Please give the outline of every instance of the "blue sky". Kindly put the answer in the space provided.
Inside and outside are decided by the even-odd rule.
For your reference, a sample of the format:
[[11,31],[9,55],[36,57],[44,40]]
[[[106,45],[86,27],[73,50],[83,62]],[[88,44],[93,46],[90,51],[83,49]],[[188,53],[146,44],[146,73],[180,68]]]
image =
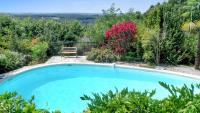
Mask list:
[[150,6],[159,2],[163,2],[165,0],[0,0],[0,12],[19,13],[101,13],[102,11],[102,9],[106,9],[110,8],[111,4],[114,3],[116,7],[121,9],[123,12],[127,12],[129,10],[128,9],[132,8],[135,10],[145,12]]

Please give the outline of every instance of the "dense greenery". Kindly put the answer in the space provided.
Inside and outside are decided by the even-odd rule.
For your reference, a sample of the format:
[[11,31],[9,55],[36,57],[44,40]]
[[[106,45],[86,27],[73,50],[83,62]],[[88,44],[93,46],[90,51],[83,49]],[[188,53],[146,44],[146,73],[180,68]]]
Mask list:
[[188,32],[191,36],[191,34],[195,35],[193,34],[197,35],[198,39],[197,49],[195,61],[195,69],[200,69],[200,21],[198,13],[199,13],[200,8],[200,4],[199,0],[187,0],[186,4],[185,5],[184,9],[187,10],[186,12],[182,14],[184,17],[188,17],[190,18],[186,20],[188,21],[184,23],[182,27],[183,30]]
[[62,42],[69,41],[76,42],[82,38],[84,30],[84,25],[83,25],[78,21],[62,21],[62,22],[54,20],[42,19],[33,19],[29,18],[19,19],[4,15],[0,15],[0,69],[0,73],[6,72],[20,67],[26,65],[39,63],[43,62],[49,57],[53,55],[57,55],[59,52],[61,48],[62,44]]
[[[95,24],[89,26],[86,30],[86,31],[85,35],[90,38],[90,40],[98,45],[97,47],[101,48],[103,46],[107,45],[106,34],[106,32],[110,29],[115,25],[119,23],[128,22],[133,22],[133,20],[136,24],[137,22],[139,23],[142,18],[142,14],[139,12],[135,12],[131,10],[130,11],[130,12],[123,14],[125,13],[121,13],[120,9],[116,9],[113,4],[110,9],[106,10],[103,11],[103,16],[102,16],[99,18],[97,20]],[[143,54],[142,50],[140,50],[141,43],[136,40],[133,40],[133,42],[130,41],[129,46],[130,44],[129,48],[126,48],[126,55],[124,56],[129,55],[126,57],[122,56],[120,56],[124,58],[118,58],[118,60],[122,59],[124,60],[128,59],[130,62],[134,59],[140,60],[142,58],[141,55],[142,54]],[[135,41],[137,41],[137,46],[134,45]],[[138,49],[136,51],[136,48],[140,48]],[[131,56],[134,54],[136,56]],[[101,61],[99,62],[103,62],[105,61]],[[130,53],[132,54],[129,54]]]
[[[127,60],[123,58],[130,58],[134,61],[142,61],[153,64],[170,64],[174,65],[181,64],[194,64],[195,58],[197,54],[197,40],[196,35],[199,31],[198,27],[197,20],[200,20],[200,16],[198,14],[200,13],[198,0],[170,0],[164,3],[153,6],[147,11],[143,14],[137,12],[131,11],[127,13],[121,13],[119,9],[115,9],[113,5],[108,11],[104,11],[104,15],[98,19],[96,23],[88,28],[87,33],[88,36],[92,38],[90,39],[95,42],[101,46],[106,43],[106,34],[105,36],[106,31],[110,29],[115,24],[127,21],[131,21],[136,23],[137,27],[137,39],[136,43],[132,40],[132,46],[129,47],[127,52],[132,54],[127,54],[122,56],[121,60]],[[183,32],[182,26],[186,23],[192,19],[194,20],[192,22],[196,24],[195,30],[197,33],[189,31],[189,33]],[[126,59],[129,61],[130,63],[130,59]],[[190,16],[186,15],[190,14]]]
[[[156,92],[155,91],[147,92],[149,91],[142,92],[138,92],[134,90],[130,91],[126,88],[121,91],[116,90],[115,92],[111,91],[105,94],[99,94],[97,93],[93,94],[93,98],[85,95],[80,99],[89,101],[88,108],[89,109],[86,109],[85,113],[199,113],[200,111],[200,94],[195,94],[195,91],[200,89],[200,85],[196,85],[196,86],[192,85],[189,87],[185,85],[181,88],[168,85],[160,81],[160,85],[167,89],[169,91],[170,95],[167,97],[161,100],[154,99],[153,97]],[[194,89],[197,88],[196,90]]]
[[3,72],[10,71],[8,70],[13,70],[24,65],[25,65],[26,61],[24,60],[26,60],[23,55],[16,52],[8,51],[10,50],[6,50],[1,54],[0,55],[0,71]]

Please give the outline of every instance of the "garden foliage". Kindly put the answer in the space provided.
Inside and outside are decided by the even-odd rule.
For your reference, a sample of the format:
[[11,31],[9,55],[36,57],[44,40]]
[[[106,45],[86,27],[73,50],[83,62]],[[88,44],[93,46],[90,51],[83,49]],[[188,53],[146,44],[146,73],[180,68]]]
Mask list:
[[92,49],[91,52],[88,53],[87,60],[90,60],[98,63],[102,62],[111,63],[117,61],[118,57],[114,54],[112,50],[110,49],[100,48],[102,49]]
[[[152,6],[143,14],[137,12],[131,11],[127,13],[121,13],[119,9],[112,7],[108,10],[104,11],[104,15],[97,20],[95,24],[90,26],[87,30],[87,35],[92,38],[90,39],[98,42],[99,46],[105,45],[109,42],[106,37],[110,37],[110,29],[115,29],[111,26],[115,26],[120,23],[127,22],[134,22],[137,26],[137,32],[135,36],[136,40],[128,41],[130,42],[126,44],[130,47],[126,47],[126,51],[128,53],[130,52],[133,53],[135,58],[130,58],[134,61],[142,61],[153,64],[168,64],[172,65],[183,64],[194,64],[196,53],[197,55],[197,35],[200,34],[198,29],[195,29],[196,31],[189,30],[187,33],[182,30],[182,26],[186,24],[183,23],[190,23],[192,17],[193,21],[196,24],[200,19],[198,5],[198,0],[170,0],[166,2]],[[110,41],[118,44],[110,43],[115,45],[109,48],[111,49],[116,49],[122,53],[125,51],[124,49],[120,48],[121,49],[116,48],[116,44],[121,46],[117,41],[117,40],[122,38],[123,36],[118,35],[117,37],[122,37]],[[129,57],[129,53],[121,55],[123,61],[127,59],[123,58]],[[130,62],[129,58],[126,60]],[[195,25],[193,23],[191,27]]]
[[[0,96],[0,113],[51,113],[47,110],[41,109],[37,109],[35,103],[32,101],[34,101],[34,97],[31,98],[31,100],[27,101],[22,98],[22,97],[17,95],[17,93],[5,93],[1,95]],[[62,113],[59,111],[54,111],[56,112],[51,112],[54,113]]]
[[89,101],[88,106],[88,107],[85,112],[86,113],[199,113],[200,111],[200,95],[198,92],[196,95],[195,91],[197,91],[200,89],[200,85],[191,85],[190,87],[185,85],[184,86],[180,88],[180,87],[171,86],[165,83],[161,82],[160,81],[160,85],[164,87],[165,89],[169,91],[170,95],[169,96],[165,98],[160,100],[154,99],[155,91],[151,91],[151,92],[147,91],[143,92],[139,92],[134,90],[128,90],[128,88],[126,88],[120,91],[118,90],[114,91],[109,91],[108,93],[104,94],[94,93],[92,97],[88,96],[84,95],[84,96],[80,98],[83,100]]
[[47,60],[47,58],[53,56],[51,55],[56,55],[60,52],[62,45],[62,41],[71,41],[76,42],[80,39],[83,34],[84,30],[84,26],[78,21],[59,21],[48,19],[40,19],[22,18],[18,18],[0,14],[0,68],[0,73],[2,73],[13,70],[25,65],[41,63]]
[[25,66],[26,61],[25,56],[16,52],[8,51],[10,50],[7,50],[3,51],[0,55],[0,73],[10,71],[18,68],[23,66],[24,64]]
[[49,44],[45,42],[41,42],[35,45],[33,45],[33,47],[31,48],[32,56],[31,54],[33,61],[40,62],[44,62],[47,56],[48,45]]

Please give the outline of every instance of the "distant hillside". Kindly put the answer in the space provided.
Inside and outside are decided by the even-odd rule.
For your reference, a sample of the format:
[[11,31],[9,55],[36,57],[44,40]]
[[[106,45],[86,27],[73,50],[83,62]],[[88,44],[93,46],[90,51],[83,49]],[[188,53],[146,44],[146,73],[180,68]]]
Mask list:
[[8,14],[15,17],[23,18],[30,17],[36,19],[42,19],[40,18],[49,19],[53,19],[62,21],[67,20],[78,20],[82,23],[88,24],[89,23],[94,23],[96,19],[101,15],[99,14],[90,14],[82,13],[72,14],[74,13],[70,14],[66,13],[67,14],[33,14],[29,13],[31,14]]

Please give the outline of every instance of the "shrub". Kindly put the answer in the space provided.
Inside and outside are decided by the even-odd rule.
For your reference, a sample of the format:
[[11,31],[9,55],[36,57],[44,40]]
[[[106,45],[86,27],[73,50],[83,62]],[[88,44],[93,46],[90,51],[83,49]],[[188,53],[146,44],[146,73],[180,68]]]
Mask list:
[[14,50],[24,54],[30,54],[31,53],[31,49],[33,45],[31,42],[31,40],[27,39],[20,40],[19,38],[18,42],[17,40],[15,45],[17,46],[14,48]]
[[135,52],[128,52],[127,54],[121,57],[122,62],[123,61],[127,61],[130,62],[138,60],[137,59],[137,53]]
[[88,108],[87,108],[85,113],[199,113],[200,111],[200,93],[196,94],[193,92],[195,92],[194,88],[200,89],[200,84],[195,86],[191,84],[191,88],[185,85],[183,87],[179,88],[172,85],[171,86],[166,84],[162,82],[159,84],[169,91],[170,95],[167,97],[161,100],[153,99],[153,95],[154,97],[155,91],[148,92],[146,91],[142,93],[140,92],[134,91],[130,91],[126,88],[121,91],[116,90],[115,92],[111,91],[105,94],[99,94],[97,93],[93,94],[93,98],[85,95],[80,99],[90,101],[89,105],[88,103]]
[[48,56],[52,56],[59,55],[60,51],[62,48],[62,44],[60,43],[48,43],[47,57]]
[[6,50],[1,54],[0,55],[0,73],[1,73],[13,70],[21,67],[25,64],[25,60],[23,55],[16,52],[8,51],[10,50]]
[[158,29],[152,29],[150,30],[146,28],[144,28],[139,31],[139,32],[141,36],[141,40],[142,46],[144,50],[143,57],[144,61],[151,64],[155,64],[159,62],[156,61],[156,56],[159,60],[158,56],[160,56],[160,48],[157,46],[162,44],[161,43],[160,41],[161,41],[159,38]]
[[155,63],[155,60],[154,55],[152,51],[145,51],[143,57],[144,61],[151,64]]
[[121,23],[118,24],[114,25],[113,25],[111,29],[107,30],[106,35],[106,39],[108,44],[107,44],[109,48],[111,48],[115,54],[120,55],[121,55],[125,54],[131,45],[131,44],[134,40],[137,37],[135,37],[137,29],[135,23],[131,22],[125,22]]
[[116,61],[117,61],[118,58],[117,57],[112,51],[113,50],[107,49],[102,49],[104,48],[100,49],[92,49],[91,52],[88,53],[87,58],[87,59],[95,62],[99,62],[97,63],[102,62],[110,63]]
[[[34,97],[30,98],[32,99],[28,101],[25,101],[22,97],[17,95],[17,93],[5,93],[1,95],[0,96],[0,113],[51,113],[47,110],[41,109],[37,109],[35,104],[34,101],[33,103]],[[56,112],[51,112],[54,113],[62,113],[59,111],[54,111]]]
[[32,56],[33,62],[44,62],[46,60],[47,56],[48,44],[45,42],[41,42],[37,43],[37,44],[33,46],[31,50],[32,50]]
[[148,111],[147,107],[148,108],[151,105],[152,101],[151,97],[154,95],[155,91],[151,92],[146,92],[142,93],[133,91],[129,91],[127,88],[120,91],[116,90],[116,92],[109,91],[107,94],[101,94],[103,95],[97,94],[93,94],[94,98],[89,97],[85,95],[85,96],[80,98],[83,100],[88,100],[92,103],[90,104],[88,104],[89,109],[91,112],[92,113],[147,113]]
[[89,60],[94,61],[97,57],[100,53],[101,55],[101,51],[102,50],[98,49],[93,48],[87,55],[87,60]]

